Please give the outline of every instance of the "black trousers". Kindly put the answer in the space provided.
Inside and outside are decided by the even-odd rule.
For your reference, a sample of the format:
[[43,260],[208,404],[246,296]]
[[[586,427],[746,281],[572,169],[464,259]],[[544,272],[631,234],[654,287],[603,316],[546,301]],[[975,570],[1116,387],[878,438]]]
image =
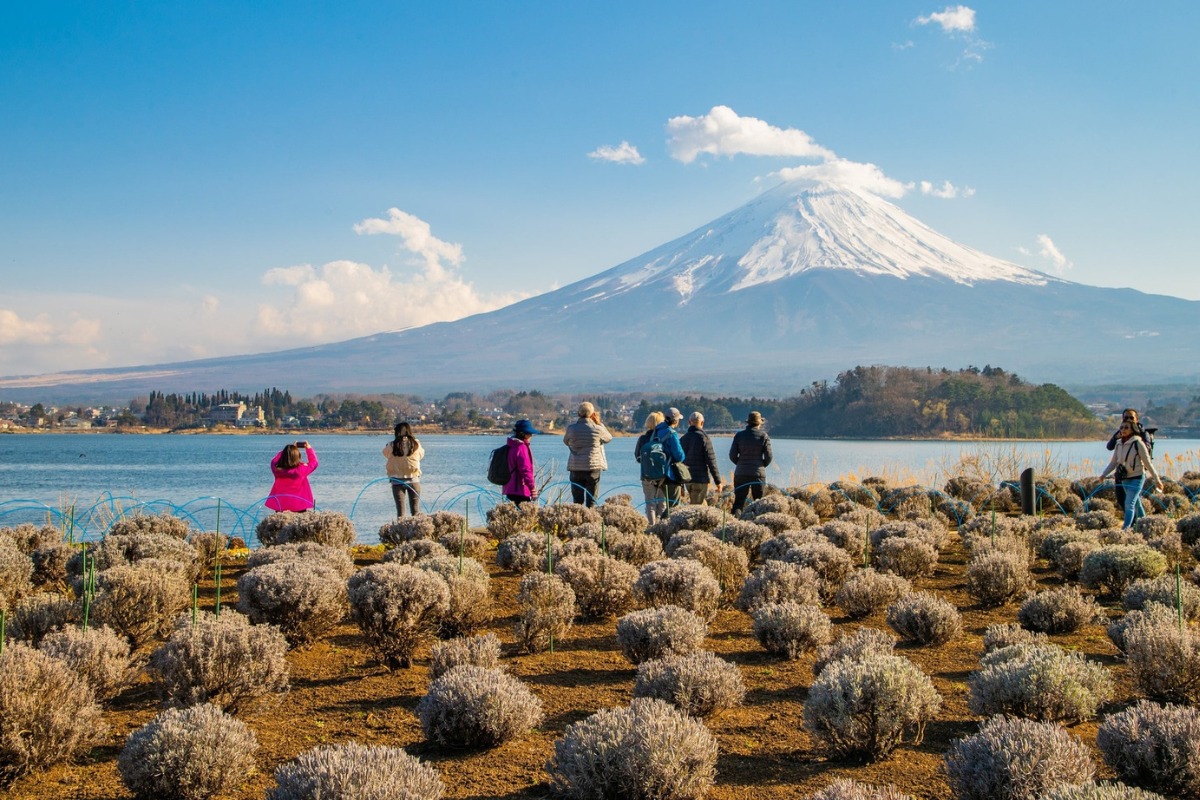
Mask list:
[[569,472],[573,502],[588,507],[593,507],[598,489],[601,473],[598,469],[593,471],[573,471]]
[[736,514],[743,509],[748,494],[756,500],[762,498],[764,493],[764,482],[757,477],[740,477],[734,475],[734,499],[731,511]]

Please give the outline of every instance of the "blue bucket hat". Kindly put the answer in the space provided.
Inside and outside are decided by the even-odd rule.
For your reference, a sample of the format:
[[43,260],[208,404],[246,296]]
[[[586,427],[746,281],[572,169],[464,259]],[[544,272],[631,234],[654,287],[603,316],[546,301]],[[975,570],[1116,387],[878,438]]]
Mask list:
[[534,427],[528,419],[520,419],[514,425],[513,430],[515,433],[531,435],[540,435],[542,432]]

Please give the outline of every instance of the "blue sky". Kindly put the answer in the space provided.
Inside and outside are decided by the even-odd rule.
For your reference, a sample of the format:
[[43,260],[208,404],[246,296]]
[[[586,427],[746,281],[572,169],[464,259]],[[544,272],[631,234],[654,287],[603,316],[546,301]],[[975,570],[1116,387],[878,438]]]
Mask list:
[[1200,4],[1088,2],[573,2],[313,3],[107,2],[0,3],[0,375],[140,364],[308,345],[464,316],[597,273],[700,226],[752,198],[787,167],[849,163],[922,221],[967,245],[1070,280],[1200,299],[1195,188],[1200,177]]

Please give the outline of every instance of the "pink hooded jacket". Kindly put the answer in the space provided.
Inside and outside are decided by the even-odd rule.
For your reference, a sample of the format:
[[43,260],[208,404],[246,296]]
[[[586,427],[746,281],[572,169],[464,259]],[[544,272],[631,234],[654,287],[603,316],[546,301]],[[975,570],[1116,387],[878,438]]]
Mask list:
[[508,463],[510,470],[510,477],[503,487],[503,494],[521,497],[533,498],[536,488],[533,460],[531,450],[528,443],[514,437],[510,437],[507,442],[508,446]]
[[303,511],[311,509],[316,505],[307,475],[318,468],[318,461],[314,450],[310,446],[305,449],[305,461],[292,469],[282,469],[278,465],[283,453],[282,449],[272,460],[271,467],[275,479],[269,495],[264,505],[276,511]]

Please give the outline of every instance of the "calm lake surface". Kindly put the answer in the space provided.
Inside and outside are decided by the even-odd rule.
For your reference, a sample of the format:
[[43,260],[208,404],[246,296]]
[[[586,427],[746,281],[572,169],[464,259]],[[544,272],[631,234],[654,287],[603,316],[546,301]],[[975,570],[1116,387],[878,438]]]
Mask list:
[[[268,512],[262,505],[271,485],[270,459],[296,435],[181,435],[21,434],[0,436],[0,526],[49,520],[60,525],[71,512],[83,537],[99,537],[117,513],[139,508],[188,516],[200,527],[250,538],[255,524]],[[1103,442],[1008,442],[870,441],[773,439],[775,462],[767,472],[771,484],[789,486],[882,476],[897,485],[920,485],[941,488],[948,476],[962,472],[964,461],[975,466],[982,475],[1011,480],[1025,467],[1072,477],[1098,474],[1109,461]],[[321,466],[310,478],[319,509],[342,512],[353,518],[361,543],[376,543],[378,527],[394,518],[395,510],[381,452],[391,435],[321,434],[309,436]],[[484,513],[503,498],[484,478],[490,450],[503,443],[504,435],[484,436],[421,435],[427,455],[422,464],[422,506],[425,511],[450,510],[468,514],[472,526],[482,524]],[[599,496],[630,493],[638,506],[642,499],[632,436],[615,439],[606,449],[609,466],[601,480]],[[553,479],[542,500],[569,499],[566,470],[567,450],[560,436],[548,435],[533,439],[533,451],[538,471],[549,471]],[[1200,468],[1200,440],[1157,440],[1154,462],[1168,476]],[[733,469],[727,458],[730,436],[714,437],[714,448],[727,481]]]

